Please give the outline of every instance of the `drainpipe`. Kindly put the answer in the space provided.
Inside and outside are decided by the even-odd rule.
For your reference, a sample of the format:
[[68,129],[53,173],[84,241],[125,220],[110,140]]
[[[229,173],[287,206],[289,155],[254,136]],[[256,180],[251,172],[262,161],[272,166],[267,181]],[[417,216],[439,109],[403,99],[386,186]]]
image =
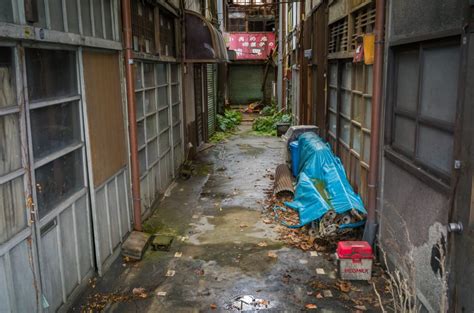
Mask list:
[[283,20],[283,3],[280,2],[278,5],[279,6],[278,23],[278,56],[277,60],[278,64],[277,73],[277,106],[280,111],[283,107],[283,55],[284,51],[283,46],[284,45],[283,40],[284,40],[283,33],[283,27],[284,29]]
[[385,0],[376,0],[375,40],[375,56],[373,71],[373,97],[371,123],[372,130],[370,144],[370,159],[368,185],[368,210],[367,221],[364,233],[364,239],[373,245],[375,239],[377,224],[376,219],[377,197],[377,188],[379,168],[380,134],[380,126],[382,97],[383,77],[384,40],[385,12]]
[[130,150],[131,175],[133,206],[134,226],[135,231],[142,231],[141,207],[140,190],[140,183],[137,136],[136,107],[134,95],[135,90],[134,85],[133,68],[132,45],[131,12],[130,0],[122,0],[122,17],[125,58],[126,86],[127,92],[128,115]]

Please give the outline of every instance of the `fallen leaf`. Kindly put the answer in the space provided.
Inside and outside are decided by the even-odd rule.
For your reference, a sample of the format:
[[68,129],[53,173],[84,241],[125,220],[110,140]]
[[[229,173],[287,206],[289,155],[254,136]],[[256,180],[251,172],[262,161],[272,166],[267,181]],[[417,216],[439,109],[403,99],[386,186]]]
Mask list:
[[245,224],[241,224],[240,227],[240,228],[244,228],[249,226]]
[[307,309],[317,309],[317,305],[315,304],[306,304],[305,307]]
[[337,287],[343,292],[347,293],[351,291],[351,286],[352,286],[350,282],[344,281],[338,281],[336,284]]
[[146,290],[144,288],[140,287],[139,288],[135,288],[132,290],[132,294],[137,297],[142,298],[146,298],[147,296]]
[[205,272],[204,271],[203,269],[197,269],[196,271],[195,269],[195,274],[199,276],[203,276]]
[[276,253],[271,251],[269,252],[268,253],[268,257],[273,258],[277,258],[278,257]]
[[260,242],[257,244],[259,247],[266,247],[269,245],[264,241]]
[[272,220],[270,219],[266,219],[268,218],[264,219],[263,218],[263,222],[266,224],[272,224]]
[[322,299],[323,297],[324,296],[320,293],[317,293],[316,296],[317,299]]
[[356,305],[358,306],[354,306],[354,308],[360,311],[367,311],[367,308],[363,305]]
[[216,310],[217,309],[217,305],[215,304],[211,304],[210,307],[212,310]]

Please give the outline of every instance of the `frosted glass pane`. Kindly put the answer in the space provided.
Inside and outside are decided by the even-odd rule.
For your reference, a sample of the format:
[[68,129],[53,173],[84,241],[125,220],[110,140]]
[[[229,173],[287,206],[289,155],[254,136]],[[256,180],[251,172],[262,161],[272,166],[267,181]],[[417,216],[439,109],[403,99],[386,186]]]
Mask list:
[[329,81],[330,85],[337,86],[337,64],[335,63],[331,63],[329,66],[329,73],[330,71]]
[[341,112],[349,117],[351,116],[351,92],[349,91],[342,91],[341,94]]
[[421,113],[424,116],[433,118],[448,122],[454,123],[456,108],[458,86],[459,64],[459,47],[456,46],[452,47],[447,47],[424,50],[423,80],[422,84]]
[[18,114],[13,114],[5,116],[0,116],[0,176],[5,175],[18,169],[21,167],[21,149],[20,138],[19,119]]
[[335,114],[333,113],[329,113],[329,132],[330,132],[334,135],[336,135],[337,131],[337,118]]
[[353,136],[352,147],[356,152],[360,154],[361,150],[361,130],[357,127],[353,127]]
[[426,163],[430,166],[447,174],[450,173],[452,166],[453,140],[452,135],[436,129],[420,125],[419,136],[419,144],[417,156],[420,160]]
[[347,62],[342,65],[342,87],[347,89],[351,89],[352,70],[352,64],[351,62]]
[[341,133],[340,134],[340,138],[342,141],[348,145],[350,144],[350,135],[351,123],[347,120],[343,118],[340,118],[341,125],[340,129]]
[[337,90],[332,88],[330,88],[329,91],[330,92],[329,97],[329,107],[333,109],[333,110],[337,112]]
[[414,121],[408,119],[400,116],[395,116],[395,124],[394,145],[395,145],[406,150],[410,152],[414,152],[415,138],[415,125]]
[[418,49],[413,51],[401,52],[397,55],[398,59],[397,68],[398,66],[396,101],[397,108],[412,112],[416,111],[418,84]]

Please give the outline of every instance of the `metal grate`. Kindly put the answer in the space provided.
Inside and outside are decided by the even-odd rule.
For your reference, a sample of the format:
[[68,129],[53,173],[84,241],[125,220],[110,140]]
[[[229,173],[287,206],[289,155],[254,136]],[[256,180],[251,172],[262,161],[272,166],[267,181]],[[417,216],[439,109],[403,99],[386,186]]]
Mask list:
[[207,79],[208,113],[208,137],[211,137],[215,133],[216,129],[216,76],[216,64],[207,64]]
[[335,22],[329,26],[329,44],[328,49],[329,53],[332,53],[348,51],[348,22],[347,17],[339,21]]
[[367,33],[372,33],[375,25],[375,8],[374,4],[370,4],[360,9],[353,13],[353,31],[352,40],[351,45],[352,43],[352,49],[355,49],[356,45],[356,41],[357,37]]

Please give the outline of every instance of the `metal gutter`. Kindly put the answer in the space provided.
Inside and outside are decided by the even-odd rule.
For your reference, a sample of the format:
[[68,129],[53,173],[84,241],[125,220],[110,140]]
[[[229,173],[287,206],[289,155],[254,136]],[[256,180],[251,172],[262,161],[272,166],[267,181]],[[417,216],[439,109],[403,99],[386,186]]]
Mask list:
[[141,201],[140,196],[140,184],[139,163],[138,154],[137,131],[135,94],[133,68],[132,42],[131,9],[130,0],[122,0],[122,17],[124,48],[127,97],[128,115],[130,146],[131,178],[133,206],[134,225],[134,229],[138,231],[142,231]]
[[376,218],[377,200],[377,188],[379,168],[380,134],[380,127],[382,99],[383,77],[384,40],[385,12],[385,0],[376,0],[376,4],[375,37],[375,59],[373,71],[373,97],[371,122],[370,157],[368,187],[368,208],[367,221],[364,232],[364,240],[368,241],[370,244],[374,244],[377,226]]

